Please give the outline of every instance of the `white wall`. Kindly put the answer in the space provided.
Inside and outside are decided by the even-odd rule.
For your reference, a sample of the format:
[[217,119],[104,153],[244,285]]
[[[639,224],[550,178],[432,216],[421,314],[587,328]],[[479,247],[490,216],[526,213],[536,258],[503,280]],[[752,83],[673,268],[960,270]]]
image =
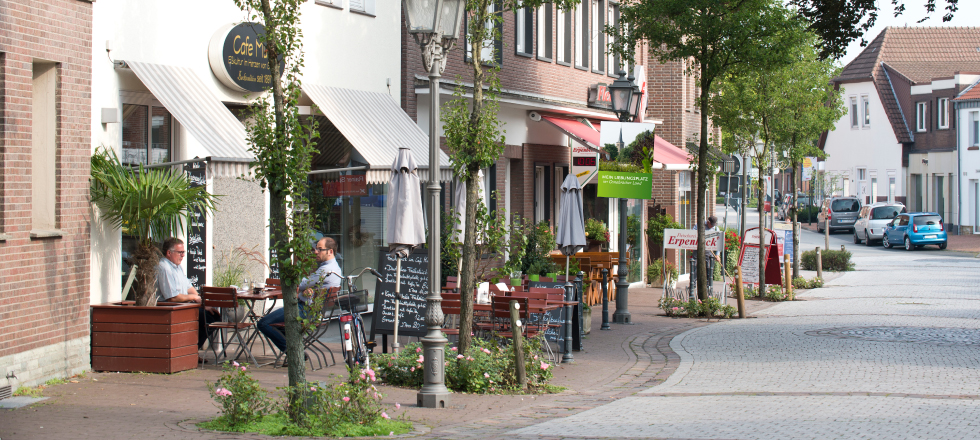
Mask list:
[[962,108],[955,111],[957,135],[957,147],[959,158],[958,188],[956,192],[967,197],[959,197],[959,224],[965,226],[972,226],[974,233],[979,233],[980,225],[974,217],[976,217],[976,207],[980,201],[974,185],[975,181],[980,179],[980,150],[969,150],[969,130],[970,112],[980,112],[980,105],[973,108]]
[[[215,97],[223,102],[244,102],[243,95],[225,87],[212,74],[208,60],[208,45],[214,33],[225,24],[247,21],[248,16],[231,1],[149,0],[130,1],[118,0],[102,0],[93,3],[92,148],[104,145],[119,151],[121,140],[120,123],[101,124],[101,108],[114,108],[121,119],[120,91],[148,91],[130,70],[115,68],[111,60],[131,60],[191,68]],[[303,81],[307,83],[386,93],[398,98],[400,91],[400,35],[401,3],[394,1],[376,1],[375,17],[351,12],[347,1],[342,1],[343,9],[330,8],[308,0],[302,7],[301,24],[304,36],[305,62]],[[120,238],[118,229],[107,228],[92,215],[92,252],[91,301],[97,303],[119,300]],[[208,155],[200,144],[183,128],[178,133],[181,147],[173,159],[178,160]],[[112,41],[113,51],[106,55],[106,40]]]
[[[878,196],[888,196],[888,178],[893,175],[896,179],[895,197],[906,196],[905,174],[902,168],[902,147],[892,129],[879,98],[878,94],[872,82],[842,84],[844,102],[847,107],[847,112],[835,125],[835,129],[828,133],[825,148],[827,154],[826,169],[829,173],[840,173],[847,174],[850,181],[847,195],[857,195],[858,186],[857,180],[857,168],[866,168],[867,195],[871,196],[871,175],[877,176]],[[858,97],[858,111],[861,111],[861,97],[865,93],[870,99],[870,124],[862,127],[863,118],[859,117],[859,127],[851,128],[850,97]]]

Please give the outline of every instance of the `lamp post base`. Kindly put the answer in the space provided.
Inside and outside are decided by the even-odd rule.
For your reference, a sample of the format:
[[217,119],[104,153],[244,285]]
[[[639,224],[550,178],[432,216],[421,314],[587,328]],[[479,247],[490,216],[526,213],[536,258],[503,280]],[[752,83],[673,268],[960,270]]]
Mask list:
[[613,322],[619,324],[625,324],[632,325],[631,316],[628,312],[623,314],[613,314]]
[[439,393],[423,394],[421,391],[417,396],[417,403],[419,408],[435,408],[442,409],[447,407],[447,403],[449,400],[451,393],[447,392],[443,393]]

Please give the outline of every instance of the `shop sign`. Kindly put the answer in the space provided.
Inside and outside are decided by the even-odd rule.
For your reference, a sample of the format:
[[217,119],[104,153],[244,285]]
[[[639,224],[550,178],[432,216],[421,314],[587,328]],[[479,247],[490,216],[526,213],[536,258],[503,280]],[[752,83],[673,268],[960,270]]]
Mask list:
[[[213,36],[210,42],[208,52],[209,63],[213,73],[221,83],[234,90],[242,92],[263,92],[272,86],[272,77],[264,44],[260,37],[266,33],[263,24],[247,22],[238,24],[228,24],[217,31]],[[280,75],[284,70],[284,65],[280,62]]]
[[[697,238],[698,232],[696,229],[664,229],[663,249],[674,249],[694,251],[697,250],[698,244]],[[719,231],[705,231],[705,249],[709,250],[722,251],[724,247],[723,234]]]
[[648,173],[633,173],[601,171],[598,174],[598,182],[597,197],[640,199],[652,199],[652,175]]
[[366,175],[353,175],[351,176],[340,176],[339,180],[331,181],[323,181],[323,197],[330,197],[357,196],[367,196]]
[[598,170],[599,154],[591,149],[581,145],[574,145],[572,153],[572,163],[571,172],[575,175],[579,182],[583,188],[592,178]]
[[606,109],[611,109],[611,96],[606,83],[598,83],[589,86],[589,89],[587,102],[588,106]]

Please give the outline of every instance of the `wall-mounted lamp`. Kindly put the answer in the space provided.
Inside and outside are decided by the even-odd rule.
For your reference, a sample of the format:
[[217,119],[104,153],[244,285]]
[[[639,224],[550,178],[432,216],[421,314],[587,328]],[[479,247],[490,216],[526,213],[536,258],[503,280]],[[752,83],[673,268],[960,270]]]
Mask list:
[[922,158],[924,159],[921,159],[922,164],[928,165],[929,161],[927,158]]

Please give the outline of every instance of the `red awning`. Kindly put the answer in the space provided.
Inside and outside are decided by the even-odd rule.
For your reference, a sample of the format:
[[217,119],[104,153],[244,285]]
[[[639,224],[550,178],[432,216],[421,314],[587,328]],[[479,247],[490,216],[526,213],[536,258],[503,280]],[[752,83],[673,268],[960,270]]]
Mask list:
[[567,135],[583,145],[601,153],[600,142],[600,133],[591,127],[577,120],[552,116],[542,115],[542,120],[551,124]]

